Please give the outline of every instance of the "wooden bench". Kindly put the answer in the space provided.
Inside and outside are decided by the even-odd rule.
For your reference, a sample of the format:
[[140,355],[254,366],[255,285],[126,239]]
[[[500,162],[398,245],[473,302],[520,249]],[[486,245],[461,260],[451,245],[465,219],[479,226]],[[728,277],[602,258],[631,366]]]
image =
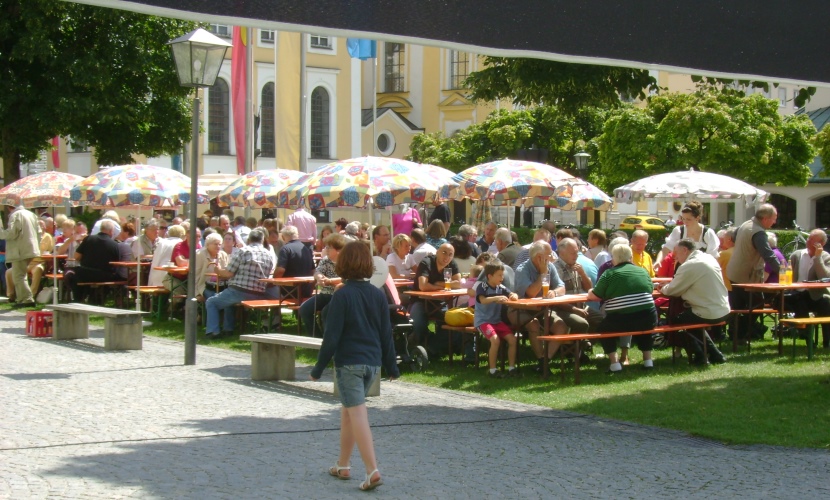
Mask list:
[[104,347],[108,350],[138,350],[142,349],[143,328],[141,311],[119,309],[76,303],[49,305],[45,309],[53,311],[53,338],[61,340],[82,339],[89,338],[89,316],[101,316],[105,318],[104,335],[105,340]]
[[[251,380],[295,380],[296,347],[320,350],[322,343],[322,339],[285,334],[269,333],[263,334],[240,335],[240,340],[252,342],[251,355]],[[368,396],[380,396],[380,377],[377,377],[369,392]],[[333,370],[334,377],[334,396],[339,395],[336,380],[336,371]]]
[[[249,300],[240,302],[246,313],[245,319],[247,322],[247,311],[250,310],[254,312],[256,320],[254,320],[256,325],[254,331],[258,331],[262,328],[262,333],[266,333],[270,328],[272,324],[273,309],[276,309],[281,321],[281,309],[284,308],[296,311],[299,309],[299,305],[295,299],[265,299],[261,300]],[[267,326],[262,326],[262,317],[263,313],[267,313]],[[298,336],[301,332],[300,330],[301,326],[298,317]]]
[[143,285],[141,286],[128,286],[127,289],[135,293],[141,292],[140,293],[143,299],[148,299],[149,303],[149,310],[150,314],[156,316],[157,320],[162,321],[162,303],[165,297],[171,293],[163,286],[155,286]]
[[[814,328],[815,326],[830,323],[830,317],[814,317],[810,318],[803,318],[781,319],[780,324],[794,327],[798,329]],[[808,360],[813,358],[813,331],[808,331],[806,340],[808,355]],[[779,335],[779,356],[781,353],[781,348],[783,344],[783,336]],[[795,357],[795,347],[797,336],[793,336],[793,360]]]
[[[477,328],[470,326],[452,326],[444,324],[440,327],[446,331],[451,331],[460,332],[462,336],[462,350],[461,355],[464,356],[464,352],[467,342],[474,341],[475,357],[475,365],[478,369],[480,362],[480,353],[478,347],[478,340],[486,340]],[[505,371],[505,364],[507,357],[507,352],[508,346],[506,342],[502,342],[500,346],[499,355],[501,366],[501,370]],[[448,346],[449,366],[453,366],[454,349],[453,348],[452,335],[448,335]],[[517,348],[516,357],[517,355],[516,363],[518,367],[519,361],[519,349]],[[520,333],[514,332],[518,342],[520,338]]]
[[[581,351],[580,353],[579,341],[584,340],[597,340],[630,336],[647,335],[677,332],[686,330],[707,329],[716,326],[724,326],[726,322],[712,324],[706,323],[678,325],[669,325],[659,326],[647,331],[622,332],[604,333],[577,333],[539,336],[538,338],[545,342],[550,341],[554,341],[562,343],[575,343],[574,350],[574,379],[577,386],[580,382],[580,376],[579,372]],[[560,348],[560,368],[561,380],[564,381],[564,355]],[[543,372],[547,377],[548,369],[548,361],[546,357]],[[706,343],[703,342],[704,355],[706,355]]]
[[[750,309],[732,309],[730,312],[732,316],[733,324],[732,336],[733,344],[733,353],[736,353],[738,348],[739,334],[739,315],[746,315],[750,314]],[[778,323],[778,318],[779,312],[777,309],[766,307],[751,308],[751,316],[772,316],[776,324]],[[752,331],[746,333],[747,352],[751,351],[751,345]],[[750,324],[753,322],[750,318]]]

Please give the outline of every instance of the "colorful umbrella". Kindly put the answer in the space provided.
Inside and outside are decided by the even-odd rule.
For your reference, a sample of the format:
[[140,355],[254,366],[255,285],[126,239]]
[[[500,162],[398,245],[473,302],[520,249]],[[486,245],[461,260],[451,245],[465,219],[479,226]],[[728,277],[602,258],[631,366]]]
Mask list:
[[250,206],[256,208],[267,208],[276,206],[271,200],[276,200],[280,190],[304,177],[305,173],[294,170],[277,169],[251,172],[241,177],[225,187],[217,196],[219,204],[223,206]]
[[[167,168],[144,165],[125,165],[106,168],[82,180],[70,190],[71,200],[90,204],[121,207],[132,205],[143,206],[162,207],[188,204],[191,198],[191,179],[183,174]],[[140,310],[140,272],[137,273],[138,278],[136,290],[136,311]],[[208,196],[200,189],[197,194],[199,203],[208,203]],[[136,255],[136,259],[140,268],[140,255]]]
[[478,233],[482,235],[484,234],[485,224],[492,219],[491,202],[487,199],[475,202],[475,209],[472,224],[477,229]]
[[371,206],[381,208],[403,203],[419,203],[430,202],[436,198],[449,199],[454,196],[458,184],[451,180],[452,173],[442,168],[430,165],[424,165],[400,159],[367,156],[329,163],[311,173],[306,177],[288,186],[280,192],[274,204],[278,206],[296,206],[305,198],[307,208],[315,210],[336,207],[360,207]]
[[763,202],[767,199],[768,193],[740,180],[724,175],[690,170],[677,172],[660,174],[644,178],[622,186],[614,190],[616,200],[625,203],[651,198],[683,200],[696,199],[704,200],[733,199],[744,199],[746,206],[750,206],[756,202]]
[[525,206],[543,206],[571,211],[578,210],[590,210],[609,211],[613,206],[613,199],[598,188],[592,184],[583,181],[578,183],[569,183],[562,186],[557,189],[552,197],[548,198],[528,198],[524,200]]
[[461,195],[474,200],[491,200],[494,206],[514,204],[520,199],[537,197],[544,198],[549,198],[553,196],[558,188],[569,182],[582,182],[571,174],[549,165],[523,160],[500,160],[470,167],[454,176],[453,180],[459,182]]
[[[71,201],[110,206],[139,205],[157,207],[187,204],[190,200],[190,178],[179,172],[166,168],[144,165],[125,165],[106,168],[82,180],[70,190]],[[208,203],[207,193],[199,189],[197,202]]]
[[60,205],[70,200],[70,189],[84,178],[73,174],[55,171],[47,171],[22,178],[0,189],[0,204],[12,206],[23,204],[26,208]]
[[228,174],[219,173],[215,174],[204,174],[199,176],[197,180],[199,191],[203,191],[212,198],[216,197],[221,192],[228,186],[240,178],[240,175],[236,174]]

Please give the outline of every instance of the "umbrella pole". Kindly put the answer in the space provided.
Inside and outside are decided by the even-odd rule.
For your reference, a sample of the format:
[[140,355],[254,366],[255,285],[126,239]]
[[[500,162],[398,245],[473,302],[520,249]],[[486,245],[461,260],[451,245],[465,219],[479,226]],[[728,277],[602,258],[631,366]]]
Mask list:
[[[140,283],[141,277],[141,251],[142,247],[140,241],[140,236],[138,237],[139,244],[138,246],[139,250],[136,256],[136,264],[137,262],[136,273],[137,278],[136,285],[136,311],[139,312],[141,311]],[[138,232],[140,235],[141,227],[141,220],[140,216],[141,206],[137,204],[137,216]]]
[[[371,197],[369,200],[369,227],[370,231],[372,230],[373,226],[373,200]],[[370,241],[371,242],[372,254],[373,256],[377,255],[375,245]]]
[[58,274],[57,246],[56,244],[52,250],[53,258],[53,273],[54,277],[53,282],[53,305],[58,305],[58,280],[57,276]]
[[393,222],[393,209],[392,205],[391,205],[387,207],[388,209],[390,220],[389,228],[390,230],[390,238],[394,238],[395,234],[394,235]]

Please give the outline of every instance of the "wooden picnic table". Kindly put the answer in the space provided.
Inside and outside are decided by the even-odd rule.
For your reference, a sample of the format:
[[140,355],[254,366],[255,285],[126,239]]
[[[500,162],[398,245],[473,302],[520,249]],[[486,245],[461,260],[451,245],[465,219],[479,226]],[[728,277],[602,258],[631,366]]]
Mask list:
[[[763,307],[763,302],[757,308],[753,302],[754,293],[767,293],[778,294],[780,298],[778,313],[778,322],[785,311],[785,291],[808,289],[818,289],[830,287],[830,282],[826,283],[822,282],[797,282],[792,284],[770,283],[732,283],[733,287],[741,288],[747,291],[749,295],[749,314],[751,317],[753,309],[759,309]],[[783,336],[779,334],[779,355],[783,355]],[[737,334],[733,334],[733,352],[737,351],[738,341]],[[812,353],[812,338],[808,335],[808,353]]]

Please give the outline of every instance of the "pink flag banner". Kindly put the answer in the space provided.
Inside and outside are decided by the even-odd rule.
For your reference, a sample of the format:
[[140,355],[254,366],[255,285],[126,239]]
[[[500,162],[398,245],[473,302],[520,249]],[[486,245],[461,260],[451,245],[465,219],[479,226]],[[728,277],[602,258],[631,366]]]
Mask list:
[[247,50],[246,29],[243,27],[233,26],[232,44],[231,79],[232,87],[231,91],[234,135],[237,161],[237,172],[240,176],[245,174],[246,157],[245,118],[246,93],[248,85],[246,71]]

